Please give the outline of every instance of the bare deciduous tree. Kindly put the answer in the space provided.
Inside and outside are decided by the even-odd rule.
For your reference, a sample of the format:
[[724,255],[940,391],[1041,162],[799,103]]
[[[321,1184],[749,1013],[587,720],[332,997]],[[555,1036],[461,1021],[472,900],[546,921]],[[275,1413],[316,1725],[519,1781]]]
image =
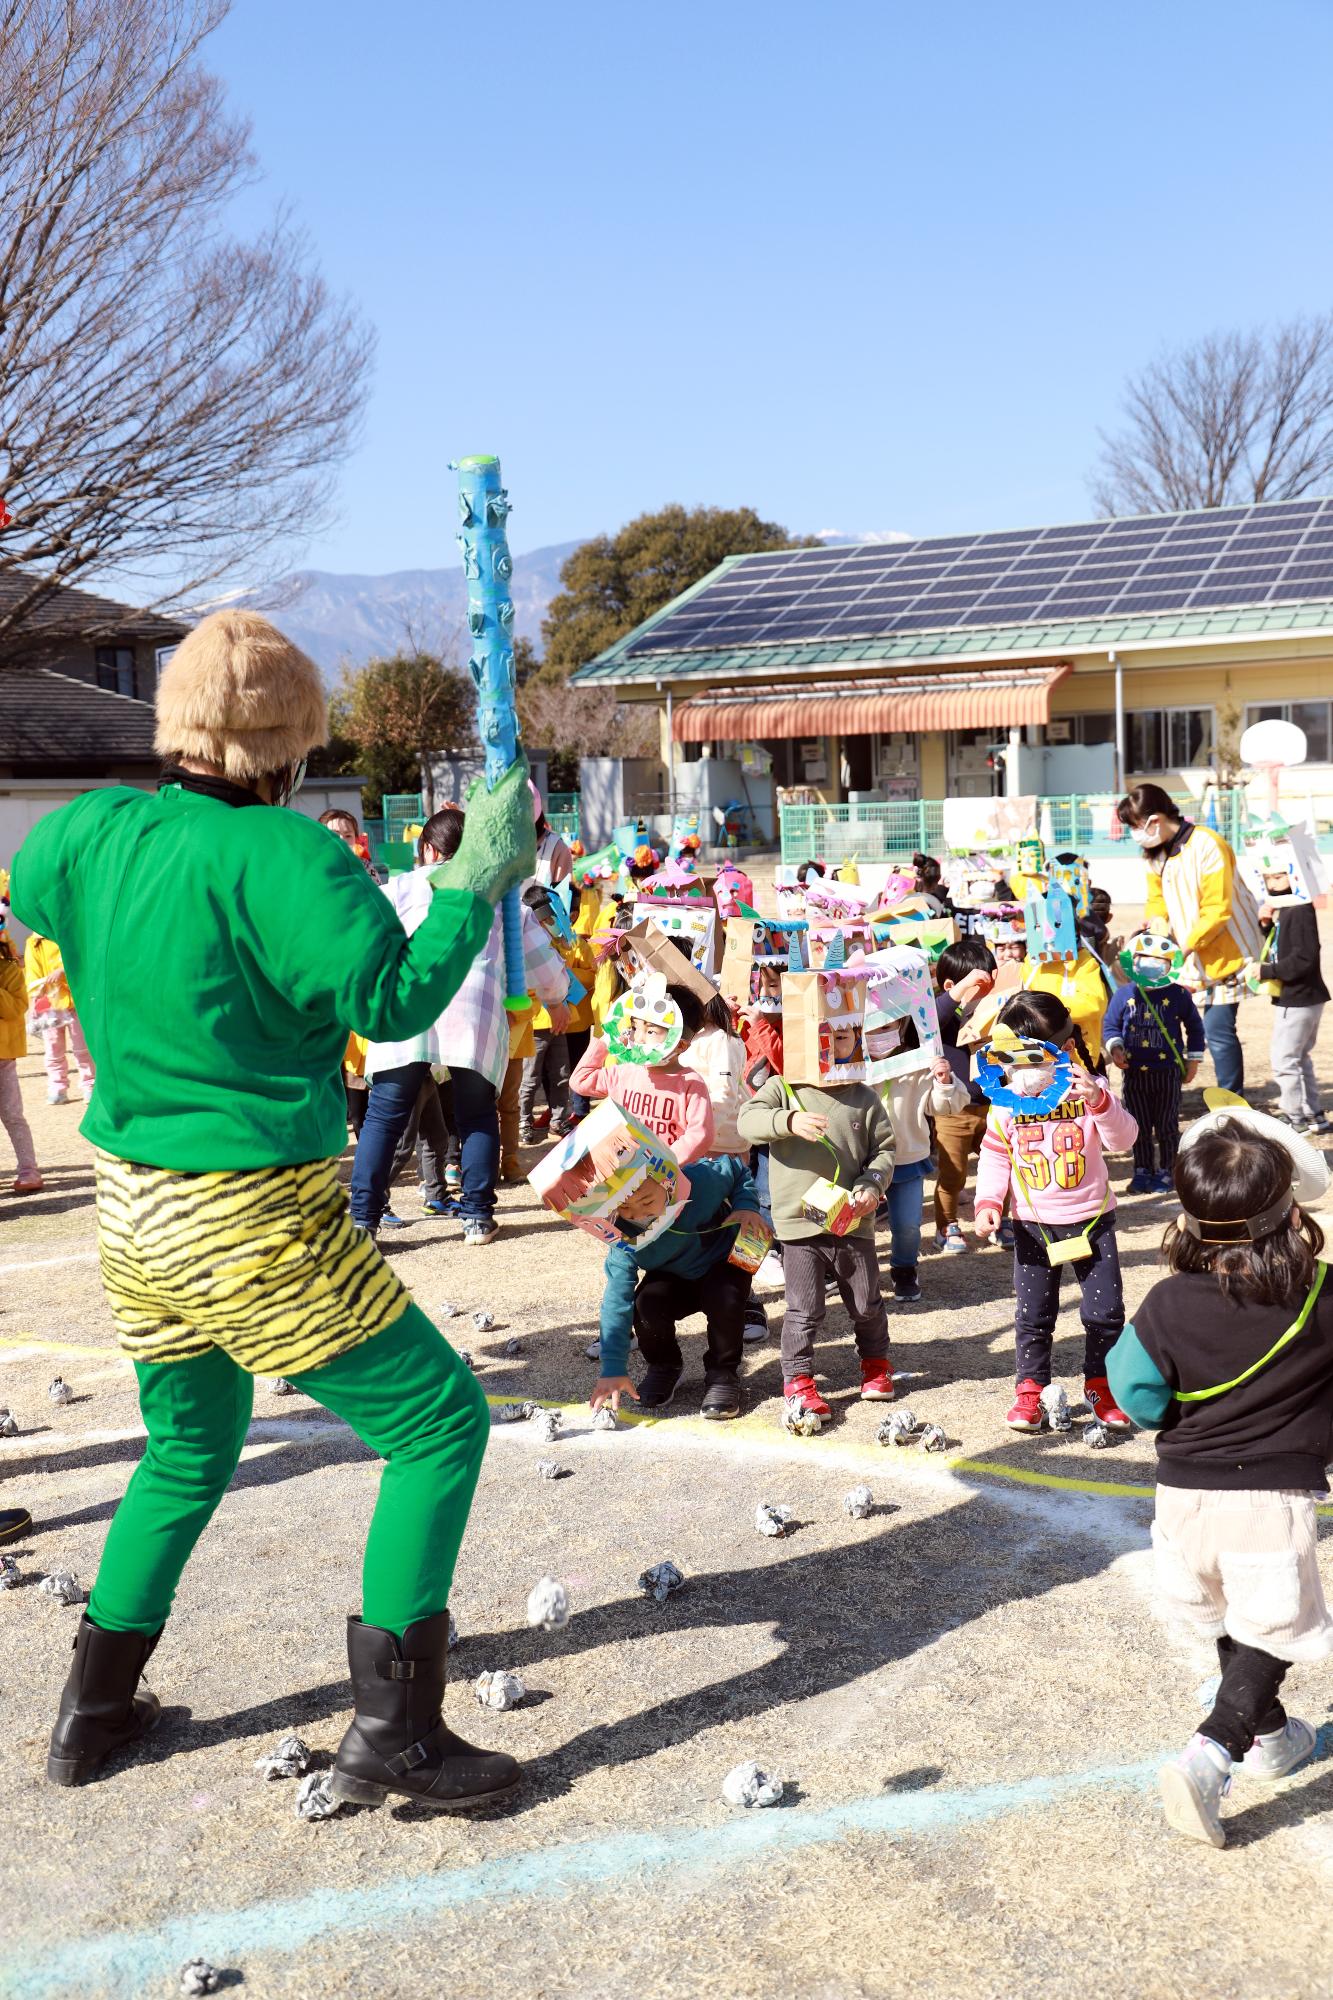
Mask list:
[[1130,381],[1125,395],[1125,425],[1115,434],[1101,433],[1103,451],[1092,489],[1096,503],[1107,515],[1141,514],[1290,499],[1326,485],[1333,470],[1333,313],[1292,321],[1273,330],[1215,335],[1158,360]]
[[373,337],[327,288],[287,215],[279,214],[258,241],[238,242],[225,231],[224,206],[254,170],[247,126],[227,111],[222,85],[202,66],[200,47],[227,11],[227,0],[0,0],[0,487],[15,518],[0,540],[0,571],[25,573],[0,610],[0,635],[26,618],[56,586],[112,570],[155,602],[177,601],[228,580],[257,581],[325,517],[332,471],[352,443],[366,393]]

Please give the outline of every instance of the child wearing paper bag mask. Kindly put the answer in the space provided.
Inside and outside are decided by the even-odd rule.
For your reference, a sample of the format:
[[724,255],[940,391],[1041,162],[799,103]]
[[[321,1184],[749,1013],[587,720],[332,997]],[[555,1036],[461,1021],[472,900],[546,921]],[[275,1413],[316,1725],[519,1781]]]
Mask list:
[[836,971],[790,975],[783,981],[785,1076],[773,1076],[741,1110],[738,1129],[747,1143],[769,1148],[769,1181],[775,1232],[782,1246],[786,1304],[781,1340],[784,1393],[788,1405],[825,1424],[832,1413],[815,1385],[813,1350],[826,1311],[825,1280],[832,1277],[852,1320],[860,1363],[862,1398],[890,1401],[894,1393],[887,1320],[874,1241],[874,1215],[893,1175],[893,1130],[884,1103],[864,1079],[865,978]]

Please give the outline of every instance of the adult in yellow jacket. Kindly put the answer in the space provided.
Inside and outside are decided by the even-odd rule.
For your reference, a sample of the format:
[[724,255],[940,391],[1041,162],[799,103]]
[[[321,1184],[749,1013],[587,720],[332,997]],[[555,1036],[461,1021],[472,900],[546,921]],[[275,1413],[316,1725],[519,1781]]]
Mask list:
[[1183,818],[1171,797],[1158,785],[1144,784],[1134,788],[1119,802],[1118,813],[1144,854],[1147,867],[1145,904],[1148,924],[1168,928],[1186,956],[1180,982],[1192,991],[1202,1015],[1205,1035],[1219,1087],[1243,1094],[1245,1066],[1235,1023],[1244,965],[1258,956],[1263,941],[1254,899],[1240,874],[1230,845],[1211,829]]

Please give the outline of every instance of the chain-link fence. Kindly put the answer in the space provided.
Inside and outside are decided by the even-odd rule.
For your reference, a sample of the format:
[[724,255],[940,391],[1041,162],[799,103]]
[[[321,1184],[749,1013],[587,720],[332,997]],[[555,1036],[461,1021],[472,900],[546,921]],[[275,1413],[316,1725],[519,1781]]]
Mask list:
[[[785,805],[780,810],[781,858],[788,865],[812,858],[834,866],[855,859],[872,863],[909,860],[914,851],[944,855],[944,802],[939,800],[901,800],[888,802],[829,805]],[[1129,843],[1114,814],[1114,795],[1054,795],[1038,802],[1038,828],[1053,851],[1073,850],[1090,859],[1124,855]],[[1234,846],[1238,841],[1245,814],[1244,794],[1236,791],[1214,795],[1202,808],[1186,794],[1176,795],[1184,813],[1214,827]]]

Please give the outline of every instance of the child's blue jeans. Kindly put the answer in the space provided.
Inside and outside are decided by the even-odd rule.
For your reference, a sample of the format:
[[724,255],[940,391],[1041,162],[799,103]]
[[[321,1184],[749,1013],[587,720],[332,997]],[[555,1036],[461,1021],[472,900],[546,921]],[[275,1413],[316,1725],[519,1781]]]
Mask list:
[[895,1270],[917,1267],[919,1256],[925,1162],[912,1164],[896,1171],[887,1191],[888,1217],[890,1228],[890,1269]]

